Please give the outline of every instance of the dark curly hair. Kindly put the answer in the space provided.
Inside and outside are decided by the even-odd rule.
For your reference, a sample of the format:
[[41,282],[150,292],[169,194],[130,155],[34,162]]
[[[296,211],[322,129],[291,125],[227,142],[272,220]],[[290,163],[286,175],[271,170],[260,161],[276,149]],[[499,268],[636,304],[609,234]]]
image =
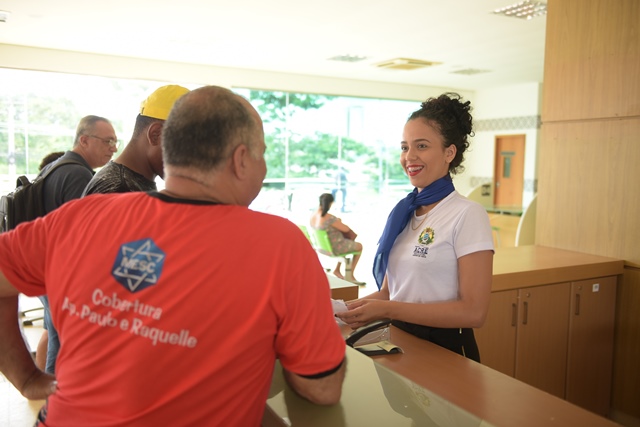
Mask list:
[[464,160],[464,153],[469,146],[468,136],[474,137],[472,118],[470,112],[472,108],[469,101],[464,102],[459,94],[451,92],[447,92],[435,98],[431,97],[421,104],[420,109],[412,113],[409,117],[407,121],[418,119],[422,119],[432,125],[439,131],[443,138],[445,148],[451,145],[455,145],[457,149],[455,157],[449,166],[449,171],[452,175],[464,171],[462,164]]

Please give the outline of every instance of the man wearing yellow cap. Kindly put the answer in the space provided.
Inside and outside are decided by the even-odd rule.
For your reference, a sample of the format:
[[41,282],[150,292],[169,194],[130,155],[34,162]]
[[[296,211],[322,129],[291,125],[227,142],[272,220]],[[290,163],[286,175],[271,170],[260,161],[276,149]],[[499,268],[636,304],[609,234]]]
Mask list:
[[166,85],[157,89],[146,99],[141,104],[140,113],[137,117],[132,137],[122,152],[115,160],[110,162],[97,173],[85,188],[83,196],[96,193],[120,193],[136,191],[157,191],[155,180],[156,176],[164,177],[163,168],[161,141],[162,128],[176,100],[190,90],[178,85]]

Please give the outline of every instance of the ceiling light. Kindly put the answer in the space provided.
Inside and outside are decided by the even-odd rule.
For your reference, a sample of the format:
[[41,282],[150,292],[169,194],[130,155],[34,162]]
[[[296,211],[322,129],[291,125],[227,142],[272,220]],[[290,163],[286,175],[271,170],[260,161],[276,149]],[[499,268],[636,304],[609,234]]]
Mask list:
[[427,67],[440,64],[439,62],[426,61],[422,60],[413,59],[405,58],[397,58],[375,64],[376,67],[381,68],[391,69],[410,70]]
[[492,13],[506,16],[516,18],[529,20],[535,17],[546,15],[547,7],[546,3],[537,1],[526,0],[521,2],[508,6],[494,10]]
[[0,11],[0,22],[5,23],[3,22],[7,22],[11,13],[7,11]]
[[472,75],[490,72],[490,70],[477,69],[473,68],[464,68],[466,69],[461,69],[450,72],[454,74],[468,75]]
[[327,59],[329,59],[329,60],[345,62],[358,62],[367,59],[367,57],[359,55],[345,54],[343,55],[338,55]]

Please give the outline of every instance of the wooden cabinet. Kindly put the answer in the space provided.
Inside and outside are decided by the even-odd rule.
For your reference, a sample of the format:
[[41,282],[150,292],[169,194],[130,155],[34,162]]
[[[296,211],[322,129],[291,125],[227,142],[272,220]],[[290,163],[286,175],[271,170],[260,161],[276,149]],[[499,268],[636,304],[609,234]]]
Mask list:
[[569,319],[570,283],[563,283],[492,293],[490,309],[485,325],[475,332],[480,350],[481,360],[483,364],[557,396],[563,398],[565,394],[565,385]]
[[614,319],[616,286],[616,276],[493,292],[489,312],[484,326],[475,332],[483,364],[545,391],[602,415],[607,415],[609,408],[612,368]]
[[519,298],[516,346],[515,377],[533,386],[557,396],[563,398],[565,393],[566,361],[567,356],[570,290],[570,283],[562,283],[518,290]]
[[483,327],[474,331],[475,337],[479,348],[481,364],[485,365],[510,376],[515,377],[516,328],[518,320],[517,316],[518,290],[492,292],[488,314]]
[[605,416],[609,415],[612,380],[616,293],[616,277],[601,278],[574,282],[571,289],[571,299],[569,347],[567,369],[566,400]]

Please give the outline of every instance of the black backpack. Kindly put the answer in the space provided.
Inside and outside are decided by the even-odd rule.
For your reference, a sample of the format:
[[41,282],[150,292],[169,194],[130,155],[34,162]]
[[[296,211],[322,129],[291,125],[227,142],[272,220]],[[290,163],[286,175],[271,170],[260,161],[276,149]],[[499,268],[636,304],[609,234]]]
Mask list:
[[20,176],[17,180],[17,186],[14,191],[1,197],[0,202],[0,233],[13,229],[22,222],[33,220],[46,214],[44,206],[44,181],[51,172],[61,166],[67,164],[82,164],[77,161],[70,159],[65,159],[59,161],[54,164],[43,174],[36,177],[31,183],[26,176]]

